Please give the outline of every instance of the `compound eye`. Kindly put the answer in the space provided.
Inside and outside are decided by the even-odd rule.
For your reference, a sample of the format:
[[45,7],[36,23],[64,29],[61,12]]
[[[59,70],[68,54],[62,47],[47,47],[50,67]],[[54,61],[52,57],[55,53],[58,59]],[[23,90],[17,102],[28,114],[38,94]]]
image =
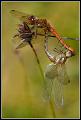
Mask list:
[[36,18],[32,17],[32,21],[34,21],[34,19]]
[[71,51],[67,51],[66,53],[66,57],[71,57],[72,55]]
[[30,20],[34,21],[35,19],[35,17],[34,16],[30,16],[29,19]]
[[62,63],[65,59],[63,58],[61,58]]

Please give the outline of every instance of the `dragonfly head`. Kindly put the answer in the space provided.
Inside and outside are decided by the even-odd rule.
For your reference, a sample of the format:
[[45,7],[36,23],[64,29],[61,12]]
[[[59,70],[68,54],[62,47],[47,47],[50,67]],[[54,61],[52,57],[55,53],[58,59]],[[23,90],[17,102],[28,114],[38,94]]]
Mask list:
[[74,56],[75,54],[75,53],[69,50],[66,52],[66,57],[68,58]]
[[29,24],[34,25],[35,23],[36,17],[32,15],[28,17],[29,23]]
[[63,54],[59,54],[56,58],[56,64],[61,64],[65,63],[66,59],[66,58],[65,54],[61,53]]

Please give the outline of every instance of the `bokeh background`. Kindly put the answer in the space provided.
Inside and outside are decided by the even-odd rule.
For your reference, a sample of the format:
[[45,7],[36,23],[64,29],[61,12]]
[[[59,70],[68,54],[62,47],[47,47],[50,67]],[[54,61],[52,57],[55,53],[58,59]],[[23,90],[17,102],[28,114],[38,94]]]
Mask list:
[[[13,52],[13,47],[12,38],[15,33],[17,25],[20,21],[14,17],[10,14],[10,10],[14,9],[28,14],[33,14],[41,18],[46,18],[56,29],[61,36],[75,37],[79,37],[79,2],[2,2],[2,117],[7,118],[52,118],[54,117],[50,106],[48,103],[43,101],[41,95],[42,97],[42,89],[43,79],[40,72],[36,59],[29,45],[21,49],[20,50],[20,57]],[[65,41],[75,49],[76,55],[68,60],[66,63],[67,72],[70,78],[71,82],[69,85],[64,88],[64,90],[65,104],[63,108],[57,108],[56,106],[54,107],[55,113],[57,118],[78,118],[79,116],[79,41],[73,40]],[[43,38],[39,38],[39,40],[36,40],[34,46],[40,60],[41,66],[44,73],[47,63],[51,63],[45,54],[43,46]]]

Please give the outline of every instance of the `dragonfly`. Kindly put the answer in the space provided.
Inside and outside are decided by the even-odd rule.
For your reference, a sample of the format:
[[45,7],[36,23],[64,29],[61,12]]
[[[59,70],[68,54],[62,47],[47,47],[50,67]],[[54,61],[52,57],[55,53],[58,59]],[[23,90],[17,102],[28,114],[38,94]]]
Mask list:
[[[55,30],[51,25],[46,19],[41,19],[33,15],[28,14],[15,10],[11,10],[10,13],[17,18],[22,22],[24,22],[29,26],[31,26],[32,31],[34,28],[35,32],[35,38],[38,36],[36,35],[45,36],[45,34],[49,32],[50,34],[53,33],[55,34],[56,31]],[[62,37],[63,39],[68,40],[80,40],[78,38],[64,37]],[[39,29],[42,28],[44,32],[44,34],[42,34],[37,32],[38,30]],[[49,35],[49,37],[56,37],[56,35],[51,36],[53,35]]]
[[[13,38],[19,37],[21,40],[19,41],[20,40],[16,40],[20,42],[19,43],[16,48],[17,49],[21,48],[27,45],[27,43],[32,47],[35,54],[36,54],[32,44],[32,40],[34,37],[37,38],[37,36],[43,36],[45,37],[47,33],[48,35],[48,37],[53,37],[54,39],[54,37],[58,38],[61,43],[65,48],[69,48],[70,51],[70,48],[72,52],[73,51],[72,48],[71,48],[63,42],[65,41],[63,40],[78,40],[78,38],[60,37],[57,33],[55,29],[50,25],[46,19],[40,19],[36,17],[33,15],[26,14],[22,12],[20,12],[16,10],[11,10],[10,13],[21,21],[22,21],[22,24],[19,24],[18,31],[19,33],[14,36]],[[43,29],[42,33],[37,31],[40,29]]]
[[[70,82],[69,76],[68,76],[65,63],[66,63],[67,59],[73,56],[75,56],[75,53],[73,48],[69,47],[69,45],[66,45],[64,42],[64,46],[61,42],[58,38],[59,37],[55,38],[57,40],[54,40],[54,43],[55,44],[51,43],[50,45],[50,41],[53,41],[53,40],[49,40],[48,34],[46,37],[45,35],[44,46],[45,52],[47,56],[52,63],[47,65],[47,66],[44,73],[45,83],[45,95],[44,93],[45,99],[50,100],[51,96],[53,98],[56,105],[56,106],[60,107],[58,106],[63,106],[64,104],[63,86],[66,85],[68,85]],[[59,36],[58,34],[57,32],[57,36]]]

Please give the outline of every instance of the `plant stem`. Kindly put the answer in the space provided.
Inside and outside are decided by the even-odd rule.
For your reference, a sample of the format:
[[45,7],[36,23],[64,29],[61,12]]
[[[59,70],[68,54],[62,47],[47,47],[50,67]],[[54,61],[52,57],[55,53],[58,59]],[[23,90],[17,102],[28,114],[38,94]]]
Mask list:
[[52,99],[50,97],[49,101],[50,107],[52,112],[53,118],[57,118],[56,117],[54,106]]

